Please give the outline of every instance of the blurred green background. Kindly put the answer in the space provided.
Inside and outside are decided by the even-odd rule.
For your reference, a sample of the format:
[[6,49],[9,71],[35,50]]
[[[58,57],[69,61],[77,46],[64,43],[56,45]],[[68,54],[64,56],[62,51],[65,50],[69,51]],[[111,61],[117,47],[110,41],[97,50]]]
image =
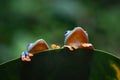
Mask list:
[[89,40],[95,47],[95,48],[110,52],[120,57],[120,41],[120,0],[89,0],[40,0],[0,0],[0,51],[0,63],[16,58],[20,57],[21,53],[21,52],[26,50],[26,46],[27,44],[35,41],[38,39],[42,38],[46,40],[49,45],[53,44],[51,43],[59,44],[62,46],[64,42],[64,33],[66,30],[70,30],[77,26],[81,26],[82,27],[88,32],[89,36]]

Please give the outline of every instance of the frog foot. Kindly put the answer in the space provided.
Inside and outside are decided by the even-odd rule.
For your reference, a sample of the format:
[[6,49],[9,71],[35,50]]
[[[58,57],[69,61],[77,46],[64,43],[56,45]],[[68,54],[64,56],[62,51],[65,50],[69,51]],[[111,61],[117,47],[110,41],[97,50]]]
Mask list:
[[82,46],[82,48],[84,48],[92,50],[94,49],[93,45],[89,43],[83,43]]
[[53,49],[60,49],[60,46],[55,44],[52,44],[51,47]]
[[34,55],[31,53],[26,52],[22,52],[21,60],[23,61],[27,61],[27,62],[31,61],[31,58],[30,57]]
[[63,48],[67,48],[71,51],[75,50],[73,49],[79,49],[77,48],[79,47],[75,46],[64,45]]

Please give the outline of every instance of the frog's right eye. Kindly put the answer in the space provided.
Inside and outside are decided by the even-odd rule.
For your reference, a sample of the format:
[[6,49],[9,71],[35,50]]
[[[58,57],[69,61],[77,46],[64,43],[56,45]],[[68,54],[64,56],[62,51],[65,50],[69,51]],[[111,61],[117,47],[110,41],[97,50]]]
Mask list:
[[64,35],[65,35],[65,37],[69,35],[71,31],[69,30],[67,31],[66,31]]
[[31,43],[30,42],[27,46],[27,51],[31,48],[33,44]]

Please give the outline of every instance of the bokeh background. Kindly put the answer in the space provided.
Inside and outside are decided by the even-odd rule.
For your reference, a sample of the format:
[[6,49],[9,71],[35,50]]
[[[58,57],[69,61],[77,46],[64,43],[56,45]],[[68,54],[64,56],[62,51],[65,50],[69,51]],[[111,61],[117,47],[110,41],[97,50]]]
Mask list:
[[89,40],[95,47],[97,49],[103,50],[111,53],[119,57],[120,57],[120,0],[0,0],[0,63],[13,59],[20,57],[21,53],[21,52],[26,50],[26,44],[36,41],[37,39],[44,38],[50,46],[53,43],[59,44],[62,46],[64,43],[64,33],[66,30],[70,30],[77,26],[81,26],[82,27],[88,32],[89,36]]

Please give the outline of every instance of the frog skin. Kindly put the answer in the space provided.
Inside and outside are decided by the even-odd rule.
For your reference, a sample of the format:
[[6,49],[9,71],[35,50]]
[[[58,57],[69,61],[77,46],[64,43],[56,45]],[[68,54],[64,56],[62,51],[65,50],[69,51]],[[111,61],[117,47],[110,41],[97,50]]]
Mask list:
[[69,29],[65,34],[65,38],[64,45],[65,43],[64,47],[66,47],[70,49],[72,51],[75,49],[82,48],[86,48],[92,50],[94,49],[93,45],[89,43],[88,42],[88,34],[87,33],[83,28],[79,27],[75,27],[74,29],[70,31]]
[[38,40],[33,43],[29,43],[27,47],[27,50],[24,52],[22,52],[21,60],[24,61],[31,61],[31,60],[30,56],[31,57],[35,54],[33,53],[40,52],[47,50],[54,49],[58,49],[61,47],[59,45],[53,44],[52,44],[50,49],[49,47],[45,40],[44,39],[40,39]]

